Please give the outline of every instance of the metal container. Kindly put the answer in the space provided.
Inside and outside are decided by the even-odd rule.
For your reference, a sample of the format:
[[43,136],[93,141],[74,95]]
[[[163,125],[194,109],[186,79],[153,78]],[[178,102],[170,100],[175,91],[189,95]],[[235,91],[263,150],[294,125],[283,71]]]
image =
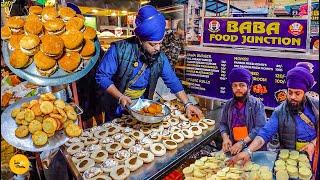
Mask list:
[[[160,122],[167,116],[171,114],[171,111],[169,107],[161,103],[146,99],[137,99],[139,100],[134,100],[132,104],[131,105],[127,107],[131,115],[139,121],[146,123],[156,123]],[[156,116],[144,115],[139,112],[143,107],[148,106],[153,103],[154,103],[158,104],[162,106],[162,110],[163,114],[162,116]]]

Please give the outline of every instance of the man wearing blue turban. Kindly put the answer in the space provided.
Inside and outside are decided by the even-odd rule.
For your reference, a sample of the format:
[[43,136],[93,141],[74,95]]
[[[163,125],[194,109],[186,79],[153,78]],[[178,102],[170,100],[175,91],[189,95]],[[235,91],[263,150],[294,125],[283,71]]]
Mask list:
[[262,102],[257,98],[250,95],[250,89],[252,86],[253,78],[249,70],[242,68],[233,68],[230,73],[228,77],[232,90],[233,94],[233,98],[227,101],[223,108],[220,123],[220,132],[223,140],[222,147],[223,152],[231,152],[231,154],[238,154],[243,149],[249,145],[251,141],[255,138],[260,128],[264,126],[266,121],[266,116],[264,106]]
[[131,38],[112,43],[110,47],[104,56],[96,72],[96,81],[100,88],[107,92],[100,98],[105,102],[104,106],[106,113],[106,120],[109,121],[114,118],[121,116],[124,110],[124,107],[131,104],[133,99],[143,98],[152,99],[156,86],[159,77],[161,77],[170,90],[184,103],[186,112],[188,117],[194,114],[201,118],[203,116],[201,111],[196,106],[192,105],[183,89],[181,83],[172,69],[166,55],[160,51],[161,44],[165,33],[165,25],[166,25],[164,16],[152,6],[146,5],[139,9],[135,22],[136,23],[136,27],[134,31],[136,36]]
[[242,160],[243,164],[250,159],[250,155],[255,151],[271,140],[274,135],[278,133],[281,149],[291,149],[301,151],[305,151],[309,156],[309,160],[313,161],[314,154],[317,144],[317,130],[319,123],[319,98],[310,97],[305,94],[312,88],[315,82],[314,78],[310,71],[311,71],[310,67],[304,64],[297,64],[294,68],[288,71],[286,76],[288,91],[287,100],[283,102],[277,107],[275,109],[270,118],[266,123],[264,127],[261,128],[256,137],[247,149],[237,155],[234,159],[234,161]]

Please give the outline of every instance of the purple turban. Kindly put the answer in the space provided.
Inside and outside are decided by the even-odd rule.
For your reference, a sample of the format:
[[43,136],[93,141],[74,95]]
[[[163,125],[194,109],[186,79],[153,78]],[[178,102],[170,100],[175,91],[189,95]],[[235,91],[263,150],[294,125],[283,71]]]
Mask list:
[[303,65],[299,65],[288,71],[286,76],[287,82],[287,87],[289,88],[296,89],[300,89],[306,92],[311,89],[314,84],[314,78],[312,74],[310,72],[310,68]]
[[234,82],[245,82],[248,86],[249,88],[252,84],[253,80],[253,78],[250,72],[250,71],[244,68],[233,68],[229,74],[229,81],[231,85]]
[[134,31],[135,31],[135,33],[141,40],[146,41],[158,41],[162,40],[164,36],[166,23],[165,20],[164,16],[152,6],[151,5],[147,5],[140,8],[135,21],[136,27]]

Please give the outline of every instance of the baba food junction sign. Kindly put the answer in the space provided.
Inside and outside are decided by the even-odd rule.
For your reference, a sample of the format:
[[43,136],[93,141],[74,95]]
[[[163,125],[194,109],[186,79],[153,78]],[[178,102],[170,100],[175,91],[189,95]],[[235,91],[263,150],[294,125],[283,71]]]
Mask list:
[[212,17],[204,19],[203,44],[207,45],[228,46],[270,48],[277,49],[304,50],[306,49],[307,29],[307,20],[303,19],[263,18],[231,18],[227,17],[225,18]]

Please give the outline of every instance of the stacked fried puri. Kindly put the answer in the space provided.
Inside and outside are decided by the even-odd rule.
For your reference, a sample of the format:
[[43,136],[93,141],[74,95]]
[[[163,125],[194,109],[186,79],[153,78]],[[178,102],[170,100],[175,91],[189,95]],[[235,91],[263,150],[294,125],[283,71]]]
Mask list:
[[[29,10],[29,14],[25,19],[25,20],[19,17],[11,17],[8,22],[1,30],[1,39],[8,41],[8,46],[11,51],[20,50],[16,52],[14,57],[10,59],[11,65],[15,68],[26,68],[33,60],[40,75],[45,76],[50,76],[56,72],[59,67],[69,73],[80,70],[86,64],[81,61],[83,60],[89,60],[95,53],[95,47],[94,40],[96,37],[96,31],[90,27],[86,28],[84,24],[84,16],[75,14],[75,11],[68,7],[60,7],[58,11],[52,7],[31,6]],[[20,57],[24,57],[17,60],[16,57]],[[25,55],[21,55],[22,52]]]
[[40,94],[40,99],[32,100],[29,102],[22,103],[20,107],[12,109],[11,115],[15,120],[18,126],[15,132],[15,136],[19,138],[23,138],[31,134],[32,142],[37,146],[42,146],[47,143],[49,138],[54,136],[60,130],[64,129],[67,135],[71,137],[79,136],[82,132],[82,130],[79,126],[74,123],[77,119],[77,115],[73,107],[62,100],[57,98],[51,93]]

